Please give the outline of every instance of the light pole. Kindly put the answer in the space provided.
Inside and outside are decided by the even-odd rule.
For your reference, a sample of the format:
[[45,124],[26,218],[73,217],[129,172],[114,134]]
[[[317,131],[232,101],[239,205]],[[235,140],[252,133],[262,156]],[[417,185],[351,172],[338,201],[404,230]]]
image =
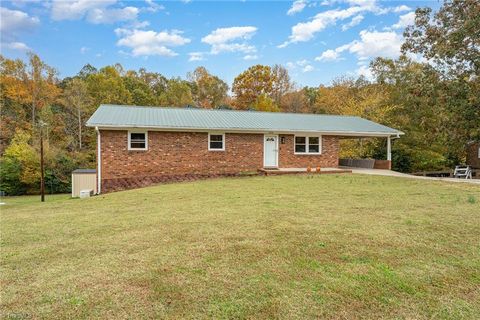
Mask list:
[[43,139],[43,127],[47,124],[41,120],[38,123],[38,124],[40,128],[40,159],[41,179],[40,191],[41,193],[41,202],[45,202],[45,190],[44,171],[44,158]]

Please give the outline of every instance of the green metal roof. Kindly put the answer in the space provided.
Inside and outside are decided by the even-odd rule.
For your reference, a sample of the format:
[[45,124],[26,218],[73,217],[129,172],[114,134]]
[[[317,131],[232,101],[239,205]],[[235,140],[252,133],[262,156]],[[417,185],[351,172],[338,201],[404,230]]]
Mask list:
[[87,126],[103,128],[140,128],[174,130],[199,131],[256,132],[273,132],[277,133],[302,132],[367,136],[386,136],[404,134],[397,130],[359,117],[349,116],[264,112],[228,110],[218,110],[187,108],[173,108],[115,105],[101,105],[87,122]]

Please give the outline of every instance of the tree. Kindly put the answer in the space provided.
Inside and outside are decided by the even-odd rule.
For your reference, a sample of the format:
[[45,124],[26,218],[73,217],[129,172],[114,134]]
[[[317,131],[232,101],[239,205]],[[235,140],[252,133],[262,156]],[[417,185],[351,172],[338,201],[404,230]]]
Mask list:
[[308,99],[305,90],[301,89],[302,90],[293,91],[285,93],[281,98],[280,103],[280,107],[283,112],[288,112],[299,113],[308,112]]
[[303,91],[306,98],[306,108],[307,112],[311,113],[315,113],[315,109],[314,106],[317,100],[319,93],[319,92],[318,88],[314,87],[310,87],[306,86],[307,87],[304,87],[302,91]]
[[1,143],[0,154],[3,154],[4,149],[7,147],[14,134],[16,129],[22,129],[27,130],[27,127],[31,127],[31,123],[27,120],[30,106],[28,106],[29,98],[29,92],[26,83],[26,67],[24,62],[20,60],[9,60],[0,55],[0,118],[0,139]]
[[157,104],[158,100],[154,92],[150,86],[139,76],[137,72],[130,70],[125,73],[126,74],[122,78],[124,82],[125,86],[130,93],[132,98],[132,103],[135,105],[152,106]]
[[102,68],[96,73],[89,74],[86,78],[86,82],[88,90],[93,100],[93,105],[108,104],[132,104],[132,95],[126,86],[119,71],[118,65],[116,66],[109,66]]
[[85,79],[89,76],[98,72],[98,70],[90,64],[87,64],[82,67],[82,69],[78,72],[77,76],[83,79]]
[[426,59],[432,59],[437,63],[447,68],[449,72],[453,72],[460,76],[465,74],[478,76],[480,71],[480,2],[477,0],[446,0],[437,13],[432,16],[432,8],[418,8],[416,11],[415,24],[406,28],[404,33],[405,41],[402,47],[403,52],[421,53]]
[[235,104],[238,109],[247,109],[253,105],[257,98],[261,95],[266,95],[271,96],[273,91],[274,77],[271,69],[269,66],[259,65],[255,65],[243,72],[234,79],[232,90],[236,99]]
[[158,73],[150,72],[146,71],[146,69],[142,68],[140,68],[138,73],[138,77],[151,89],[156,99],[158,105],[158,100],[161,95],[166,91],[168,83],[168,79],[166,78],[162,75]]
[[215,108],[223,104],[227,96],[228,86],[224,81],[217,77],[212,75],[203,67],[197,67],[194,71],[187,74],[187,78],[192,82],[192,91],[195,104],[203,108]]
[[[321,86],[318,88],[313,109],[315,113],[341,115],[358,116],[387,125],[392,125],[390,117],[396,106],[388,101],[389,93],[385,86],[364,81],[361,79],[342,77],[333,81],[332,86]],[[341,139],[341,157],[371,157],[378,148],[383,150],[382,156],[386,155],[384,139]]]
[[272,97],[277,105],[280,105],[284,95],[290,92],[294,89],[294,85],[291,81],[287,68],[277,64],[272,67],[272,76],[274,80],[273,84]]
[[60,94],[60,90],[56,85],[56,78],[57,72],[54,68],[49,66],[45,63],[35,54],[29,52],[29,61],[26,79],[28,88],[31,107],[31,115],[32,127],[35,127],[37,111],[46,105],[52,104]]
[[278,112],[279,110],[278,106],[275,104],[274,100],[265,94],[261,94],[261,95],[257,97],[255,101],[252,105],[252,109],[259,111],[274,112]]
[[439,10],[432,16],[431,8],[420,8],[416,10],[415,24],[404,31],[405,42],[402,47],[403,52],[409,52],[421,54],[426,58],[435,63],[437,69],[443,75],[442,88],[444,101],[448,111],[451,125],[449,129],[460,143],[464,146],[467,141],[474,139],[480,139],[480,82],[480,3],[476,0],[447,0]]
[[[439,72],[429,65],[415,62],[403,56],[396,60],[378,58],[372,62],[371,69],[378,84],[385,88],[387,94],[385,98],[386,103],[395,106],[389,117],[389,123],[394,127],[398,127],[406,134],[394,144],[392,151],[394,159],[394,168],[411,172],[416,171],[444,169],[458,160],[459,151],[453,147],[452,142],[456,144],[456,141],[452,141],[449,126],[450,119],[444,101],[443,83]],[[405,160],[409,163],[401,163]]]
[[179,78],[173,78],[168,80],[167,87],[165,92],[161,94],[160,99],[160,105],[164,106],[179,107],[183,107],[193,104],[193,99],[191,89],[188,82],[183,80]]
[[6,191],[9,195],[15,195],[22,194],[37,188],[40,177],[39,158],[38,153],[31,145],[31,135],[25,131],[21,130],[17,130],[11,143],[5,152],[1,160],[1,189]]
[[82,148],[82,141],[84,121],[84,116],[86,113],[88,114],[89,107],[91,106],[92,100],[88,92],[87,84],[79,78],[74,78],[68,82],[63,94],[64,99],[64,103],[71,112],[76,115],[78,129],[77,133],[78,139],[78,149],[81,150]]

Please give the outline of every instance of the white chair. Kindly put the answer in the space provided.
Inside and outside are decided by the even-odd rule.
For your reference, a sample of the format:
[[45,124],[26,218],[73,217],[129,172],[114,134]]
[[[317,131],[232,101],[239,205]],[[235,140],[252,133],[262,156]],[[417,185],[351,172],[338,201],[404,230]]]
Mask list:
[[465,166],[457,165],[455,168],[454,172],[454,176],[455,178],[459,178],[472,179],[472,170],[470,166]]

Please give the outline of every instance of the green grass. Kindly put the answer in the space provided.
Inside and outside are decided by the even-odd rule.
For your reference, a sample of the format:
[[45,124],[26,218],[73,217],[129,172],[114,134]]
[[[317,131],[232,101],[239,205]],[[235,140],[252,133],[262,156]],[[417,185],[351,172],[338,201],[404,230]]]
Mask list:
[[131,318],[300,319],[337,318],[354,319],[477,319],[480,312],[480,191],[479,186],[387,177],[344,175],[321,175],[310,179],[304,176],[260,177],[222,179],[165,185],[98,196],[90,199],[69,199],[67,195],[47,196],[47,203],[39,203],[39,197],[4,198],[6,205],[1,206],[1,318],[14,319],[45,318],[91,318],[114,319]]

